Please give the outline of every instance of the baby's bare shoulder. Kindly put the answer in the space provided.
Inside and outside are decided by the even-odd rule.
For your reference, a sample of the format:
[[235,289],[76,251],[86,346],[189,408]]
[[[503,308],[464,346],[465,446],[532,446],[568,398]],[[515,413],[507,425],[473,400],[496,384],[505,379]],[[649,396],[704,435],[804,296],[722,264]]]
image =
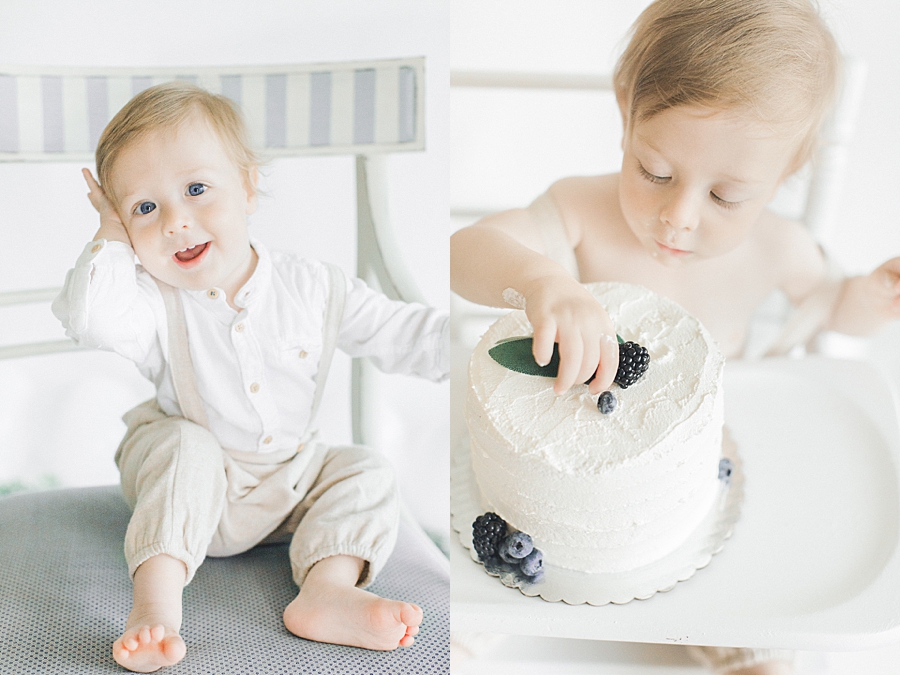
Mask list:
[[579,242],[586,231],[595,229],[597,223],[610,222],[610,217],[621,216],[618,197],[618,174],[595,176],[579,176],[563,178],[550,186],[548,192],[557,205],[572,241]]
[[818,251],[818,245],[810,232],[801,222],[781,216],[769,210],[764,210],[760,217],[755,233],[756,243],[765,253],[778,259],[785,257],[789,258],[799,255],[808,255]]
[[593,212],[600,208],[618,204],[618,173],[598,176],[576,176],[563,178],[552,184],[548,191],[557,203],[561,209],[576,211],[589,210]]
[[779,286],[792,298],[805,295],[809,289],[819,283],[825,272],[825,261],[820,247],[808,229],[800,222],[786,218],[767,210],[760,217],[759,226],[756,231],[756,241],[759,251],[771,265],[779,278]]

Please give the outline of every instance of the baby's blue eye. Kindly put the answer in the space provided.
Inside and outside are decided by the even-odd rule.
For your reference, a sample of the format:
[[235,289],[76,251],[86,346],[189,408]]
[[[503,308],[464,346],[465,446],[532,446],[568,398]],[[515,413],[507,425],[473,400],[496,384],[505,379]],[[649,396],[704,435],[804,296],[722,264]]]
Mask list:
[[143,203],[139,204],[137,209],[140,214],[145,215],[153,211],[157,206],[153,203],[148,201]]
[[192,196],[197,196],[201,194],[206,191],[206,186],[202,184],[197,183],[191,184],[188,188],[188,194]]

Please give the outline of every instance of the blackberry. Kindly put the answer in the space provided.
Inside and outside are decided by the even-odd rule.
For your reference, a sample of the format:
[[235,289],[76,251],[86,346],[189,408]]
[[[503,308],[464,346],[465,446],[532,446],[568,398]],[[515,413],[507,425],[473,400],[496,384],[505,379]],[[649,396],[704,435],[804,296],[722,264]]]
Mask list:
[[507,533],[507,523],[495,513],[489,512],[477,517],[473,524],[473,546],[479,558],[483,562],[498,555],[500,545]]
[[619,345],[619,366],[614,381],[623,389],[633,385],[645,372],[649,365],[650,357],[646,348],[635,342],[628,341]]
[[614,394],[610,391],[605,391],[599,396],[597,404],[598,408],[602,414],[606,415],[612,413],[616,406],[617,400]]

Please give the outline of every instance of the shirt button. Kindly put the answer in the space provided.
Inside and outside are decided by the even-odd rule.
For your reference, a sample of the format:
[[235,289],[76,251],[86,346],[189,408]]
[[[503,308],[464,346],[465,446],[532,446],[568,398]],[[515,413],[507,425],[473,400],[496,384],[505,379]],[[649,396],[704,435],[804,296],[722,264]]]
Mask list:
[[254,382],[250,385],[250,389],[251,393],[256,393],[260,390],[260,386],[259,384]]
[[303,350],[302,349],[299,353],[299,358],[303,359],[307,358],[308,354],[307,351]]
[[243,323],[239,323],[234,328],[236,332],[242,332],[244,329],[244,325]]
[[91,249],[91,253],[95,253],[102,249],[102,244],[99,244],[99,243],[94,245]]
[[213,299],[217,298],[219,294],[217,290],[215,289],[211,289],[207,291],[207,296],[212,299]]
[[272,436],[268,436],[264,439],[263,443],[265,444],[269,444],[271,443],[273,439]]

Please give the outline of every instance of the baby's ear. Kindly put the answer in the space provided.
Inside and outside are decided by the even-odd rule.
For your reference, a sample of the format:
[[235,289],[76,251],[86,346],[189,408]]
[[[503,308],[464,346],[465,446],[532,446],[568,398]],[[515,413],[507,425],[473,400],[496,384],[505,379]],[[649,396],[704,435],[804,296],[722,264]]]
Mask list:
[[249,215],[255,212],[258,206],[258,193],[259,171],[257,166],[252,166],[247,171],[244,178],[244,184],[247,199],[246,214]]

